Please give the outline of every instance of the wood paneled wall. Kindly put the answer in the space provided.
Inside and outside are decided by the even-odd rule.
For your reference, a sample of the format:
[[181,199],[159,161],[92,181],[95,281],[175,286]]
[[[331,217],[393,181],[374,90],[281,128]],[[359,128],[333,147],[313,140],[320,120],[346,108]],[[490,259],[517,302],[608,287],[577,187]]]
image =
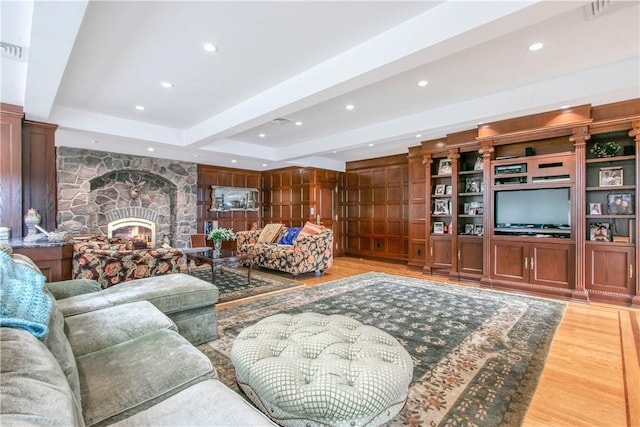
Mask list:
[[22,238],[22,183],[22,122],[24,115],[22,107],[1,103],[0,108],[0,226],[11,227],[12,237]]
[[357,256],[366,256],[398,260],[408,260],[408,223],[409,217],[408,192],[409,170],[407,155],[397,155],[374,159],[348,163],[344,191],[343,215],[345,226],[345,254]]

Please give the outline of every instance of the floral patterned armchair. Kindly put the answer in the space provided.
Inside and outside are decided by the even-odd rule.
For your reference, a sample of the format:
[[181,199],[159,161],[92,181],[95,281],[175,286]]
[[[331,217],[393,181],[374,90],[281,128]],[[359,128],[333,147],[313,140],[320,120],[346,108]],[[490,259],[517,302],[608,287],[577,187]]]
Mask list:
[[[289,245],[277,243],[257,243],[262,230],[251,230],[236,232],[237,252],[246,253],[250,255],[253,265],[289,273],[295,277],[300,274],[311,272],[321,274],[333,265],[333,233],[331,229],[322,227],[322,231],[317,234],[300,236]],[[288,228],[284,227],[275,241],[279,242],[281,237],[286,233]]]
[[114,243],[90,241],[73,243],[72,275],[74,279],[94,279],[104,288],[126,281],[153,276],[179,272],[184,262],[184,252],[178,248],[134,249],[132,242]]

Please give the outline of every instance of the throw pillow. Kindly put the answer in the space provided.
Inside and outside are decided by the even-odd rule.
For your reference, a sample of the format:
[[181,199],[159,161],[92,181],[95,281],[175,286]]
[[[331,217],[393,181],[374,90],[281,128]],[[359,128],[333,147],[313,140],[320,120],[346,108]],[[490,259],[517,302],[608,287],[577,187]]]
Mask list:
[[0,326],[7,327],[25,329],[41,340],[45,338],[48,332],[48,325],[53,303],[52,299],[44,292],[45,277],[31,268],[14,261],[10,255],[4,252],[0,252],[0,293],[2,300],[0,307]]
[[299,240],[307,236],[313,235],[317,235],[323,232],[324,232],[325,228],[324,226],[315,224],[307,221],[295,240]]
[[258,243],[273,243],[278,236],[284,224],[268,224],[264,226],[264,227],[258,238]]
[[279,243],[285,245],[293,245],[294,242],[301,231],[303,227],[292,227],[287,230],[283,235]]

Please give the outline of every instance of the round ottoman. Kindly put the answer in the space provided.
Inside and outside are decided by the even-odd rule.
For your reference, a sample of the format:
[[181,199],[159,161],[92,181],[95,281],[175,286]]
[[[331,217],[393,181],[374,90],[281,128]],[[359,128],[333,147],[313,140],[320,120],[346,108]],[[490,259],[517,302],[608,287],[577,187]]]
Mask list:
[[242,331],[234,342],[231,353],[231,359],[235,367],[238,384],[255,405],[276,422],[284,426],[348,426],[379,425],[395,417],[404,405],[413,373],[412,358],[396,339],[385,332],[345,316],[303,313],[294,315],[280,314],[268,317]]

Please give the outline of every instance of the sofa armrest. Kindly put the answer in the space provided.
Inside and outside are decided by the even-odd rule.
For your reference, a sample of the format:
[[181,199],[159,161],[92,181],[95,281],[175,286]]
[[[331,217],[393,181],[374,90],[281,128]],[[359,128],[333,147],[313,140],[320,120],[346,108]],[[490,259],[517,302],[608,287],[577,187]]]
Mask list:
[[101,290],[101,286],[97,281],[89,279],[74,279],[55,282],[46,282],[45,286],[47,289],[53,296],[56,300],[60,300],[66,298],[84,294],[96,292]]

